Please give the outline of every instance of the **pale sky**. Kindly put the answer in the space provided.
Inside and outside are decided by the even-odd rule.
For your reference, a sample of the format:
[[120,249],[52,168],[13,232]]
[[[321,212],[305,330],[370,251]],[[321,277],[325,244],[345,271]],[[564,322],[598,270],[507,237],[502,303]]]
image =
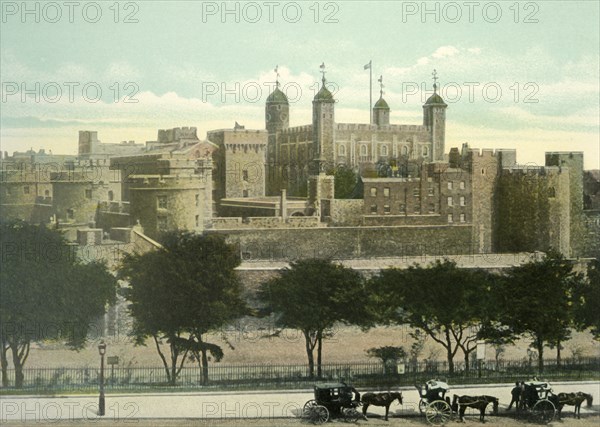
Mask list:
[[544,164],[544,151],[584,151],[586,169],[600,169],[600,64],[599,1],[399,2],[275,2],[108,1],[92,2],[25,2],[1,1],[2,21],[0,25],[1,129],[1,150],[10,152],[44,148],[55,153],[76,153],[78,130],[98,130],[101,142],[155,140],[157,130],[180,126],[196,126],[202,139],[210,129],[233,127],[235,120],[249,128],[264,128],[264,103],[275,79],[274,67],[278,65],[281,85],[291,99],[290,126],[311,123],[311,101],[321,77],[319,65],[325,62],[328,80],[336,89],[336,121],[369,123],[369,72],[362,67],[373,60],[373,102],[379,97],[378,77],[383,74],[384,96],[391,108],[391,123],[422,124],[422,104],[432,90],[431,72],[437,69],[442,95],[449,105],[447,113],[446,151],[465,142],[480,148],[517,148],[519,163]]

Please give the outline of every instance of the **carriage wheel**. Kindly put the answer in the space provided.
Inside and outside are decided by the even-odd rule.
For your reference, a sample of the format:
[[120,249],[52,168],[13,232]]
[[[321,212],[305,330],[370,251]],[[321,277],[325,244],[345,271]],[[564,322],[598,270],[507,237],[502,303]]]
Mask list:
[[327,408],[323,406],[319,405],[315,405],[317,406],[314,406],[312,411],[313,415],[313,417],[311,417],[311,421],[315,424],[321,424],[327,422],[329,419],[329,412]]
[[426,417],[429,424],[434,425],[443,425],[451,419],[452,415],[452,411],[450,406],[446,401],[438,400],[431,403],[426,407],[425,412]]
[[304,404],[303,411],[305,411],[309,408],[311,408],[315,406],[317,406],[317,404],[316,400],[312,399],[310,400],[309,400]]
[[428,403],[422,399],[419,400],[418,408],[420,413],[423,414],[425,411],[426,406],[427,408]]
[[553,403],[547,399],[543,399],[536,402],[532,409],[532,415],[535,421],[542,423],[548,423],[554,419],[556,413],[556,409]]
[[343,415],[346,422],[356,422],[361,416],[361,414],[354,408],[344,408],[343,411]]

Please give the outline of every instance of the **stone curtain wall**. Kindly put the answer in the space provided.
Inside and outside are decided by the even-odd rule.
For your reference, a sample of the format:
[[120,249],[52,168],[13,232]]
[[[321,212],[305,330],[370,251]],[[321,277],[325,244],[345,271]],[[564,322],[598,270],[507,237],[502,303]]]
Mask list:
[[250,229],[226,230],[210,230],[209,232],[226,234],[228,242],[237,245],[244,260],[292,260],[315,257],[320,258],[345,259],[365,257],[400,257],[429,254],[433,255],[468,254],[479,252],[471,244],[471,225],[455,226],[405,227],[363,227],[359,228],[343,227],[286,229],[282,228],[254,230]]
[[362,225],[363,207],[364,203],[362,199],[331,199],[326,201],[329,203],[329,210],[331,221],[331,225],[336,226],[355,226]]

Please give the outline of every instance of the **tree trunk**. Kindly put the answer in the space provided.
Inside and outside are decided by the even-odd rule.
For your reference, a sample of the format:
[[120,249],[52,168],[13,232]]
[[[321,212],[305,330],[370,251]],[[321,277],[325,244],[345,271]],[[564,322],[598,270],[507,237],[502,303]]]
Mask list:
[[202,356],[202,384],[207,386],[208,382],[208,363],[207,350],[203,348],[201,352]]
[[1,381],[2,387],[8,387],[9,385],[8,370],[8,362],[7,353],[9,348],[5,342],[2,342],[2,347],[0,355],[0,362],[2,375],[2,379]]
[[317,377],[320,378],[322,377],[322,332],[319,332],[317,336]]
[[446,333],[445,331],[447,345],[446,347],[447,353],[448,371],[449,375],[454,373],[454,364],[453,359],[452,346],[448,329],[446,327]]
[[544,368],[543,355],[543,351],[544,345],[543,340],[539,339],[536,339],[536,346],[538,353],[538,372],[539,374],[543,373]]
[[314,378],[314,365],[313,348],[311,345],[310,337],[308,333],[304,331],[305,338],[306,350],[308,359],[309,373],[310,378]]
[[558,367],[562,366],[561,365],[561,342],[559,339],[557,342],[556,362]]
[[464,356],[465,369],[465,373],[468,373],[470,369],[469,358],[470,360],[470,353],[463,350]]
[[170,344],[171,348],[171,364],[170,369],[171,373],[170,378],[170,383],[171,387],[176,385],[177,373],[177,367],[178,351],[175,345],[174,343]]
[[161,350],[158,338],[156,335],[152,335],[153,338],[156,346],[157,351],[161,360],[163,364],[164,369],[166,373],[169,385],[170,384],[172,384],[172,379],[171,372],[169,368],[169,365],[165,357],[165,356]]
[[15,388],[22,388],[24,383],[24,379],[23,366],[29,352],[29,343],[22,345],[22,349],[19,349],[19,344],[11,343],[10,345],[12,354],[12,358],[15,371]]

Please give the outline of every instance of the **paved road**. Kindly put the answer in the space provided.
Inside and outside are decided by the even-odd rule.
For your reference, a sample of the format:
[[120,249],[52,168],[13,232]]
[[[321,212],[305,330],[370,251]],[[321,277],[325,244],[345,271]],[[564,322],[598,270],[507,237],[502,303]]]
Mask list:
[[[195,393],[106,395],[106,413],[103,419],[123,422],[144,419],[228,419],[234,420],[251,419],[267,419],[291,417],[297,416],[304,403],[313,397],[312,392],[307,390],[290,392],[282,391]],[[35,396],[0,396],[0,424],[7,421],[31,424],[38,422],[73,422],[97,421],[98,399],[97,395],[41,397]],[[500,398],[502,413],[510,399],[511,385],[464,386],[453,386],[449,394],[471,395],[486,394]],[[594,407],[590,410],[582,407],[582,414],[590,411],[598,413],[600,397],[600,382],[556,382],[551,384],[555,392],[564,392],[583,391],[594,396]],[[404,402],[402,406],[395,404],[390,408],[390,414],[408,416],[416,414],[418,397],[415,389],[403,389]],[[369,407],[369,415],[375,416],[384,414],[383,408]],[[568,406],[564,412],[570,411]]]

